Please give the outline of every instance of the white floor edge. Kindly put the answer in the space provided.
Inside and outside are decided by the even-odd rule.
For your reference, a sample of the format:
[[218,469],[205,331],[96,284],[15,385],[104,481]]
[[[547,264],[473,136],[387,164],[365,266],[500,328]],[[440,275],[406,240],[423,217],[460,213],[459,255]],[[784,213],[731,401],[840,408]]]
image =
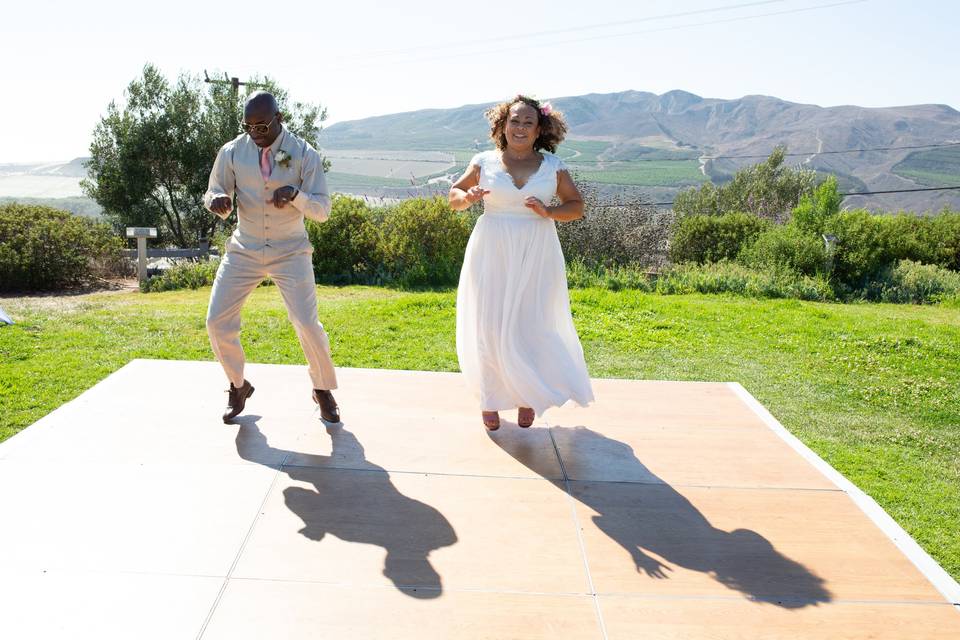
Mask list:
[[870,497],[803,443],[791,433],[760,403],[739,383],[729,381],[728,386],[776,433],[790,446],[848,495],[861,510],[874,522],[941,593],[960,613],[960,585],[890,516]]

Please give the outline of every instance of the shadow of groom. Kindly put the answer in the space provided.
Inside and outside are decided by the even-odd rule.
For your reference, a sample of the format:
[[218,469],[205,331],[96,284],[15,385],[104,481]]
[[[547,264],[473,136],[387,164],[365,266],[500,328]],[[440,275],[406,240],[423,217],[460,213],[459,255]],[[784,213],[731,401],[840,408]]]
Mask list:
[[[312,484],[314,488],[288,487],[283,492],[286,506],[305,523],[299,532],[310,540],[321,541],[328,533],[345,541],[380,546],[386,551],[383,573],[400,590],[408,596],[424,599],[439,597],[442,593],[442,579],[427,558],[433,550],[455,544],[458,537],[447,519],[435,508],[403,495],[393,484],[385,469],[366,460],[362,446],[353,433],[336,425],[327,425],[326,429],[332,440],[331,456],[311,456],[329,461],[345,458],[359,463],[345,469],[281,465],[281,471],[293,480]],[[235,441],[238,453],[245,460],[261,463],[263,459],[286,460],[295,452],[271,448],[257,424],[258,416],[244,416],[235,420],[240,426]]]
[[[796,609],[831,601],[832,597],[824,585],[824,580],[799,563],[779,553],[765,537],[749,529],[726,531],[714,527],[689,500],[649,471],[635,455],[630,446],[585,427],[552,427],[553,434],[560,434],[570,455],[597,455],[616,464],[618,471],[631,478],[645,477],[644,483],[573,481],[569,483],[571,495],[597,513],[592,519],[598,528],[615,541],[630,555],[637,570],[654,579],[667,579],[672,568],[651,554],[677,566],[707,574],[728,588],[738,591],[756,601],[770,603],[788,609]],[[531,460],[515,451],[513,442],[494,433],[488,434],[503,450],[522,462]],[[527,463],[528,467],[546,478],[550,477],[549,470],[536,468]]]

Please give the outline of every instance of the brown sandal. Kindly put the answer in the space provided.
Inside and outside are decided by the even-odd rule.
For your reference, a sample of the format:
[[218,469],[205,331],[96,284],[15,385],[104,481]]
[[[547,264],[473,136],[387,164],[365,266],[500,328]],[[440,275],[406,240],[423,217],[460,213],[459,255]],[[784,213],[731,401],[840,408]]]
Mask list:
[[494,411],[482,411],[482,418],[484,426],[490,431],[494,431],[500,428],[500,418],[498,412]]
[[535,413],[532,408],[524,407],[520,407],[518,410],[518,427],[527,428],[533,424],[535,417]]

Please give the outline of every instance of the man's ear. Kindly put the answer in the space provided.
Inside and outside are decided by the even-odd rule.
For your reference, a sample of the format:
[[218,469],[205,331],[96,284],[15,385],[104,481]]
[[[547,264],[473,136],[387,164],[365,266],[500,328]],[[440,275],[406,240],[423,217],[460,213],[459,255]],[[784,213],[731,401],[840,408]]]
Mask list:
[[278,112],[277,115],[277,119],[278,123],[283,123],[284,119],[282,112]]

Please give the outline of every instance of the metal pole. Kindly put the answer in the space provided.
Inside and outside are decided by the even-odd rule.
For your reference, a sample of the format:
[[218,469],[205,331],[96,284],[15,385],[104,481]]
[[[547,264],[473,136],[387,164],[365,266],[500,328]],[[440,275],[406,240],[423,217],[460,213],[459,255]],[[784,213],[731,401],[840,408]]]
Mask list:
[[147,248],[146,246],[147,238],[142,236],[137,238],[138,264],[138,279],[141,284],[147,280]]

